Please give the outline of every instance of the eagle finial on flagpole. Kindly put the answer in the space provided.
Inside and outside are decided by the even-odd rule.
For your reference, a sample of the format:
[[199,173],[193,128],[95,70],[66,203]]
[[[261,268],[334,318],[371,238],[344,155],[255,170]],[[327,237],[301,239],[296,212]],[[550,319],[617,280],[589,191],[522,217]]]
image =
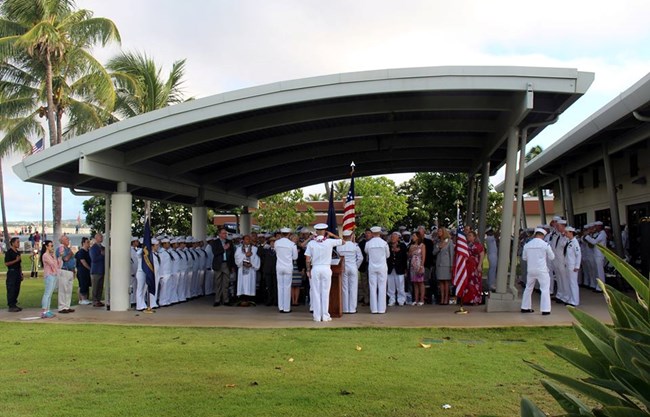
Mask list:
[[350,165],[351,169],[351,176],[354,172],[355,166],[356,166],[353,160]]

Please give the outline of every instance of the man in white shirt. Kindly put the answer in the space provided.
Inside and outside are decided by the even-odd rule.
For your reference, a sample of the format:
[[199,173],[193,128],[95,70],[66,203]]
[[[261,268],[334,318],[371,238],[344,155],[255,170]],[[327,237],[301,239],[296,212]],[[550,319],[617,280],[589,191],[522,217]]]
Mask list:
[[[313,312],[313,318],[315,322],[327,321],[331,321],[329,311],[329,296],[331,285],[332,269],[331,271],[332,251],[335,247],[343,244],[343,240],[327,230],[327,224],[323,223],[318,223],[314,227],[318,236],[309,242],[305,251],[307,275],[310,279],[311,295],[311,305]],[[334,239],[327,239],[326,235],[333,238]]]
[[280,231],[282,235],[281,239],[276,240],[274,246],[276,254],[276,270],[278,294],[278,308],[281,313],[287,313],[291,312],[291,285],[293,270],[293,261],[298,258],[298,253],[296,244],[291,241],[288,237],[292,230],[289,228],[282,228]]
[[528,266],[527,281],[525,290],[522,298],[521,313],[532,313],[535,311],[531,308],[532,300],[532,295],[536,282],[539,282],[540,292],[541,290],[540,307],[543,315],[549,315],[551,310],[550,291],[550,287],[551,281],[547,265],[547,261],[552,261],[555,257],[554,253],[549,244],[544,241],[546,231],[541,228],[536,228],[534,232],[534,238],[529,241],[523,248],[522,259],[526,261]]
[[375,226],[370,229],[373,236],[366,244],[364,249],[368,256],[368,277],[370,293],[370,309],[372,314],[382,314],[386,311],[387,277],[388,272],[387,261],[390,255],[390,250],[387,242],[380,237],[381,231],[381,227]]
[[344,230],[343,235],[344,244],[336,248],[339,255],[344,257],[345,267],[342,282],[342,309],[343,313],[352,314],[357,312],[359,267],[363,261],[363,256],[358,244],[350,240],[353,234],[353,230]]

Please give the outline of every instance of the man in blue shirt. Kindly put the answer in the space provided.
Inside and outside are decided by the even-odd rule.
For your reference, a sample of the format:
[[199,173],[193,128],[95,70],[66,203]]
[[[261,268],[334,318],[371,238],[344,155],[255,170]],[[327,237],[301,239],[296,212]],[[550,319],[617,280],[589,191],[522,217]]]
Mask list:
[[105,269],[105,250],[102,245],[103,239],[103,235],[98,232],[95,236],[95,242],[91,247],[89,252],[91,259],[91,280],[93,304],[94,307],[102,307],[106,305],[101,302],[103,293],[103,289]]

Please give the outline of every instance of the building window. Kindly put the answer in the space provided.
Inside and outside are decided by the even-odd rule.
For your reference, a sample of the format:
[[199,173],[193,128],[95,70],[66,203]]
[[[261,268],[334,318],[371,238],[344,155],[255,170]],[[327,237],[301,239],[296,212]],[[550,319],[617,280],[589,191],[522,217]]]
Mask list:
[[629,156],[630,175],[631,177],[635,177],[639,175],[639,174],[638,153],[631,153]]
[[587,214],[585,213],[578,213],[580,214],[575,214],[574,217],[572,225],[576,228],[580,228],[581,229],[587,222]]
[[611,225],[611,213],[609,208],[605,209],[595,211],[595,219],[596,221],[600,221],[604,223],[604,225]]
[[599,179],[599,170],[598,168],[594,168],[593,171],[593,187],[594,189],[599,187],[600,182]]

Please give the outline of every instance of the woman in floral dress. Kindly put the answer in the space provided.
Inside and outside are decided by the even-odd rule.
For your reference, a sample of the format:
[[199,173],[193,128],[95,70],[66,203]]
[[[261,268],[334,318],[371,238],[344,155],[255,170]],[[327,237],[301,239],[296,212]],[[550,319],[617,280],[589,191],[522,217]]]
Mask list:
[[418,233],[414,233],[412,239],[408,252],[410,263],[410,277],[413,284],[414,294],[412,305],[420,306],[424,305],[425,290],[424,283],[424,265],[426,253],[424,244],[423,243],[423,237]]

